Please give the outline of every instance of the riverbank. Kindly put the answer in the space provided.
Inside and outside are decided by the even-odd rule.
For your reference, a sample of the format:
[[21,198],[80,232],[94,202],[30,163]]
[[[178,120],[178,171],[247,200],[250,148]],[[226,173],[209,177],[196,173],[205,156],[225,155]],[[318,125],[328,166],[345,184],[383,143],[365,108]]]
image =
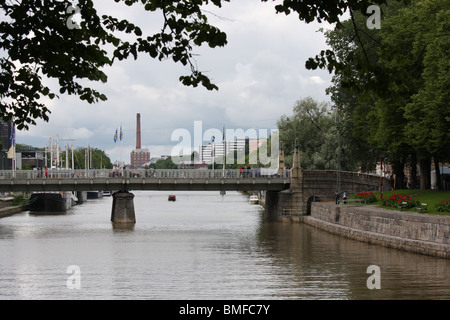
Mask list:
[[14,214],[22,212],[24,209],[24,207],[22,206],[12,206],[10,207],[6,207],[0,208],[0,218],[2,218],[10,216]]
[[401,212],[377,208],[369,206],[336,205],[332,203],[322,203],[316,202],[312,204],[310,216],[299,217],[298,220],[307,224],[340,236],[364,242],[407,251],[444,258],[450,258],[450,217],[416,213],[412,212]]

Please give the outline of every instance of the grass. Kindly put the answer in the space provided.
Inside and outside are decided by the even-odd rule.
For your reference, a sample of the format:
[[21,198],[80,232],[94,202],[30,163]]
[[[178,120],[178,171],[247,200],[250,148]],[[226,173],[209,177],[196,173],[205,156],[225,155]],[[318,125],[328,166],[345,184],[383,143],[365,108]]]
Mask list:
[[[411,189],[406,189],[404,190],[395,190],[387,191],[383,192],[383,197],[386,198],[394,194],[409,195],[414,198],[416,198],[422,203],[427,203],[428,207],[427,213],[441,215],[450,216],[450,212],[438,212],[436,209],[436,205],[441,201],[450,199],[450,191],[425,190]],[[383,206],[380,199],[381,193],[379,192],[373,192],[377,199],[377,202],[370,204],[382,208],[396,210],[401,210],[393,207]],[[411,212],[416,212],[416,208],[410,208],[402,211]]]

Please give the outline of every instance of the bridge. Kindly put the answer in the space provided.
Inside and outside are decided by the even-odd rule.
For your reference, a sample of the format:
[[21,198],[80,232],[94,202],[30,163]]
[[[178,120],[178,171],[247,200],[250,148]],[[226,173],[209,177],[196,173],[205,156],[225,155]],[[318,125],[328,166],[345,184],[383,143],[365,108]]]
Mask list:
[[97,169],[85,170],[63,170],[53,169],[46,172],[26,170],[22,171],[0,171],[0,192],[28,192],[73,191],[108,191],[131,190],[204,191],[229,191],[233,190],[242,191],[255,191],[264,190],[279,191],[289,188],[290,181],[289,176],[289,171],[283,170],[279,171],[261,168],[256,168],[249,170],[224,170],[174,169],[148,169],[126,170]]
[[173,169],[156,170],[152,169],[130,170],[50,170],[45,171],[28,170],[0,171],[0,192],[33,192],[76,191],[114,191],[111,219],[114,223],[136,223],[133,200],[134,196],[130,191],[136,190],[195,191],[265,191],[265,212],[267,217],[276,219],[286,212],[294,212],[298,214],[308,214],[312,201],[332,201],[334,193],[339,188],[341,192],[346,191],[350,194],[363,191],[375,191],[381,188],[386,189],[389,185],[388,180],[379,176],[359,173],[328,170],[303,170],[300,165],[300,154],[296,142],[292,170],[285,169],[283,148],[280,149],[278,169],[255,168],[247,170],[237,170]]

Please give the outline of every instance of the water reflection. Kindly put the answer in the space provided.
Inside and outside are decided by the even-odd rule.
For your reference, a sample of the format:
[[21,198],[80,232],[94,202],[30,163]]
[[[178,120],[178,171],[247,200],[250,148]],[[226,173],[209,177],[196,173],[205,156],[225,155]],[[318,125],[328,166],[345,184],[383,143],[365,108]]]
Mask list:
[[[110,222],[112,200],[108,198],[93,200],[74,208],[66,215],[35,216],[29,213],[23,213],[0,220],[0,299],[22,298],[31,299],[176,299],[450,299],[450,288],[447,275],[449,271],[448,260],[399,251],[345,239],[302,224],[264,222],[260,207],[248,204],[247,198],[239,193],[227,193],[226,197],[215,193],[189,192],[177,193],[177,202],[168,202],[166,192],[135,192],[136,223],[131,226],[115,225]],[[68,290],[65,284],[68,276],[66,270],[69,265],[78,265],[81,271],[81,290]],[[379,265],[381,272],[381,290],[368,290],[366,283],[369,276],[366,272],[369,265]]]

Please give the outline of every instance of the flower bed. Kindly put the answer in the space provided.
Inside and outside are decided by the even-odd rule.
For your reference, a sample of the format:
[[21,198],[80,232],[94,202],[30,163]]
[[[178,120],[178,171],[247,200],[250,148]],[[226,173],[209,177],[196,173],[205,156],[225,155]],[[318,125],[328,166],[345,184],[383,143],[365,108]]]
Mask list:
[[420,202],[417,198],[413,198],[409,195],[393,194],[387,198],[381,198],[382,204],[385,206],[395,207],[402,206],[405,208],[410,208],[418,206]]
[[439,203],[435,205],[437,211],[440,212],[450,212],[450,199],[446,200],[443,200],[439,202]]
[[358,199],[362,199],[365,200],[366,203],[372,203],[377,201],[377,199],[373,193],[374,192],[362,192],[358,193],[354,196]]

